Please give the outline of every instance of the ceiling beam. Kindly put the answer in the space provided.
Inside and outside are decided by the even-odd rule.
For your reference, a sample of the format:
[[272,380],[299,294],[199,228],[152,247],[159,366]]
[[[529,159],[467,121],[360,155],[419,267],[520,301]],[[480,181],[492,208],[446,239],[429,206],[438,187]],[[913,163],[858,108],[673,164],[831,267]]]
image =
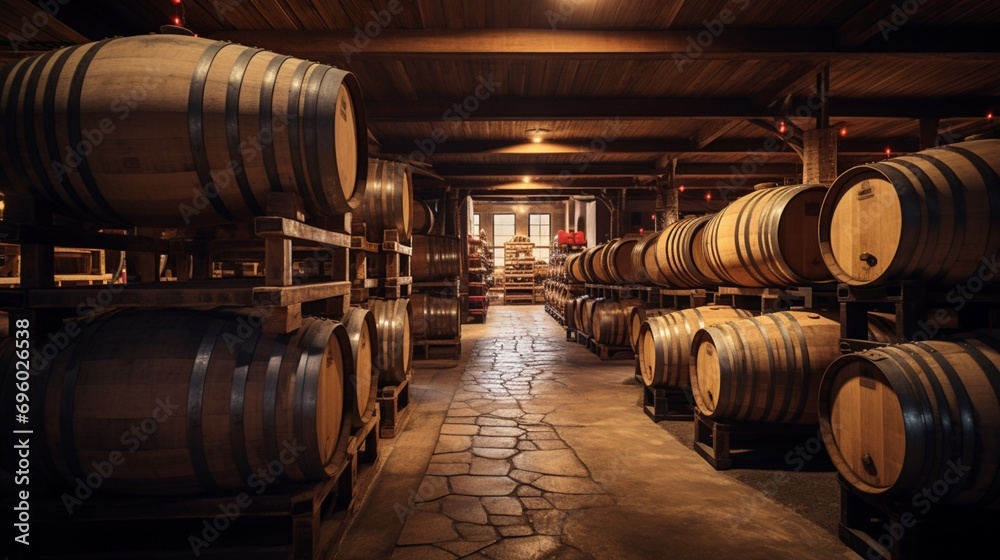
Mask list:
[[[366,100],[366,111],[369,123],[388,122],[517,121],[540,120],[641,120],[671,118],[737,119],[795,117],[795,107],[808,107],[809,98],[793,98],[790,103],[791,115],[741,97],[690,97],[629,98],[605,97],[575,98],[491,98],[483,102],[473,111],[465,111],[456,100],[438,99],[406,100]],[[1000,110],[1000,96],[967,96],[935,98],[833,98],[829,100],[830,114],[839,118],[982,118],[991,110]]]
[[[661,138],[663,139],[618,140],[604,144],[596,148],[590,146],[590,139],[572,139],[538,144],[504,140],[449,140],[436,146],[431,158],[441,155],[495,155],[507,157],[586,153],[653,155],[670,153],[682,155],[705,154],[724,154],[745,155],[746,151],[763,150],[766,138],[721,138],[702,148],[697,148],[694,140],[683,138]],[[844,138],[839,141],[838,153],[842,155],[853,154],[882,154],[888,144],[897,152],[914,152],[919,148],[919,140],[915,137],[873,138]],[[392,141],[381,144],[381,155],[407,155],[418,149],[413,142]]]
[[[585,165],[573,164],[560,165],[556,164],[535,165],[527,163],[518,165],[500,164],[436,164],[434,170],[445,180],[464,179],[488,179],[529,177],[533,179],[595,177],[599,178],[616,177],[654,177],[660,174],[648,163],[613,164],[607,163],[593,163]],[[736,174],[742,174],[739,162],[732,164],[706,163],[679,163],[676,172],[678,176],[688,175],[702,177],[726,177]],[[745,175],[782,176],[795,172],[797,165],[784,163],[755,163],[753,172]]]
[[840,45],[836,30],[808,29],[730,29],[714,38],[707,49],[697,45],[697,39],[706,29],[641,31],[523,29],[479,29],[471,30],[421,29],[383,29],[374,39],[354,31],[224,30],[211,34],[211,38],[255,46],[322,62],[349,61],[353,58],[402,60],[413,59],[524,59],[561,56],[579,59],[672,59],[697,54],[697,59],[760,60],[862,59],[889,56],[914,60],[951,59],[956,56],[987,58],[1000,48],[987,30],[960,30],[950,29],[905,29],[898,31],[900,49],[893,44],[875,46],[876,50],[862,51]]
[[838,42],[846,47],[858,47],[874,37],[880,32],[879,21],[889,21],[894,6],[899,0],[875,0],[866,3],[849,19],[837,29]]
[[697,131],[691,139],[691,144],[695,151],[703,149],[721,137],[744,124],[742,120],[733,120],[731,121],[718,121],[705,125]]

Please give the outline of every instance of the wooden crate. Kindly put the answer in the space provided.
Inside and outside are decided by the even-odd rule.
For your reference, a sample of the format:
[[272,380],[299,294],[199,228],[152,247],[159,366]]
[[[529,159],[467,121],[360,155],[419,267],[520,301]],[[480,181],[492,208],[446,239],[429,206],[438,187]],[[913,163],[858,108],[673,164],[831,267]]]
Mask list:
[[381,415],[380,428],[380,437],[384,439],[394,438],[401,433],[412,412],[410,396],[410,385],[412,378],[412,371],[407,373],[406,378],[403,382],[397,385],[380,388],[377,397],[377,403]]
[[[781,461],[788,450],[793,448],[797,439],[818,437],[819,429],[817,425],[797,425],[762,423],[717,421],[704,415],[696,409],[694,413],[694,450],[717,470],[729,470],[739,462],[752,463],[751,458],[757,462]],[[779,449],[773,457],[767,452],[773,449]],[[735,453],[738,449],[743,451],[742,457]]]

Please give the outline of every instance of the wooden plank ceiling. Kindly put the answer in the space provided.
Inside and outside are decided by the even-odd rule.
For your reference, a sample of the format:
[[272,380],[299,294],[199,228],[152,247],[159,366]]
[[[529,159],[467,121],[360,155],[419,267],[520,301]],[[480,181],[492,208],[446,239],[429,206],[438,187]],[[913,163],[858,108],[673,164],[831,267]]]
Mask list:
[[[993,128],[986,115],[1000,108],[1000,47],[993,37],[1000,24],[1000,3],[975,0],[866,1],[854,0],[428,0],[181,0],[93,0],[62,5],[55,24],[49,25],[18,52],[0,52],[4,60],[79,41],[153,32],[177,15],[199,36],[236,41],[347,68],[356,74],[364,89],[371,133],[382,156],[409,158],[428,164],[441,179],[421,179],[419,186],[523,193],[649,186],[659,181],[705,188],[732,183],[733,170],[748,161],[748,151],[762,151],[783,120],[791,134],[816,127],[816,111],[807,109],[819,72],[828,69],[830,123],[847,131],[840,143],[840,167],[850,166],[921,147],[920,121],[948,142]],[[796,181],[801,170],[800,158],[786,146],[761,158],[740,180],[747,189],[759,181]],[[18,22],[36,10],[27,0],[9,0],[0,9],[3,33],[18,32]],[[488,96],[473,97],[483,80],[492,83]],[[542,143],[533,144],[531,130],[544,130]],[[575,180],[554,182],[568,171]],[[465,112],[447,111],[464,102]],[[936,140],[925,133],[923,145]],[[690,188],[686,196],[702,196]]]

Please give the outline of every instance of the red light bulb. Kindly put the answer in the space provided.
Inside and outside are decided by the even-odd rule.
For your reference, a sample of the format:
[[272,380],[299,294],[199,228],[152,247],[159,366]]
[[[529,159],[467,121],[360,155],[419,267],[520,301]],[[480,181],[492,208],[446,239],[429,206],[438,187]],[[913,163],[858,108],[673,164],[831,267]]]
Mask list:
[[842,127],[840,130],[840,136],[843,137],[847,137],[847,129],[846,127]]
[[712,195],[710,192],[705,194],[705,200],[710,202],[712,199]]
[[779,125],[779,131],[781,134],[785,134],[787,129],[786,127],[786,123],[782,120]]
[[172,21],[174,25],[180,26],[182,22],[180,17],[176,15],[174,17],[173,15]]
[[685,191],[685,187],[684,185],[680,185],[678,189],[679,192],[683,193]]
[[891,157],[891,148],[889,147],[887,147],[885,151],[886,155],[886,157]]

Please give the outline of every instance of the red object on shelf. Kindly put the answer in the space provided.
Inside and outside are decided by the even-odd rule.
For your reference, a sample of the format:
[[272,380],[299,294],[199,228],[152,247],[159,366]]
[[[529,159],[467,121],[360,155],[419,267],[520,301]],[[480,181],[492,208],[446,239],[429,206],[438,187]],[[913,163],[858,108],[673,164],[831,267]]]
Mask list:
[[586,236],[585,232],[581,231],[575,231],[574,243],[577,245],[586,245]]

